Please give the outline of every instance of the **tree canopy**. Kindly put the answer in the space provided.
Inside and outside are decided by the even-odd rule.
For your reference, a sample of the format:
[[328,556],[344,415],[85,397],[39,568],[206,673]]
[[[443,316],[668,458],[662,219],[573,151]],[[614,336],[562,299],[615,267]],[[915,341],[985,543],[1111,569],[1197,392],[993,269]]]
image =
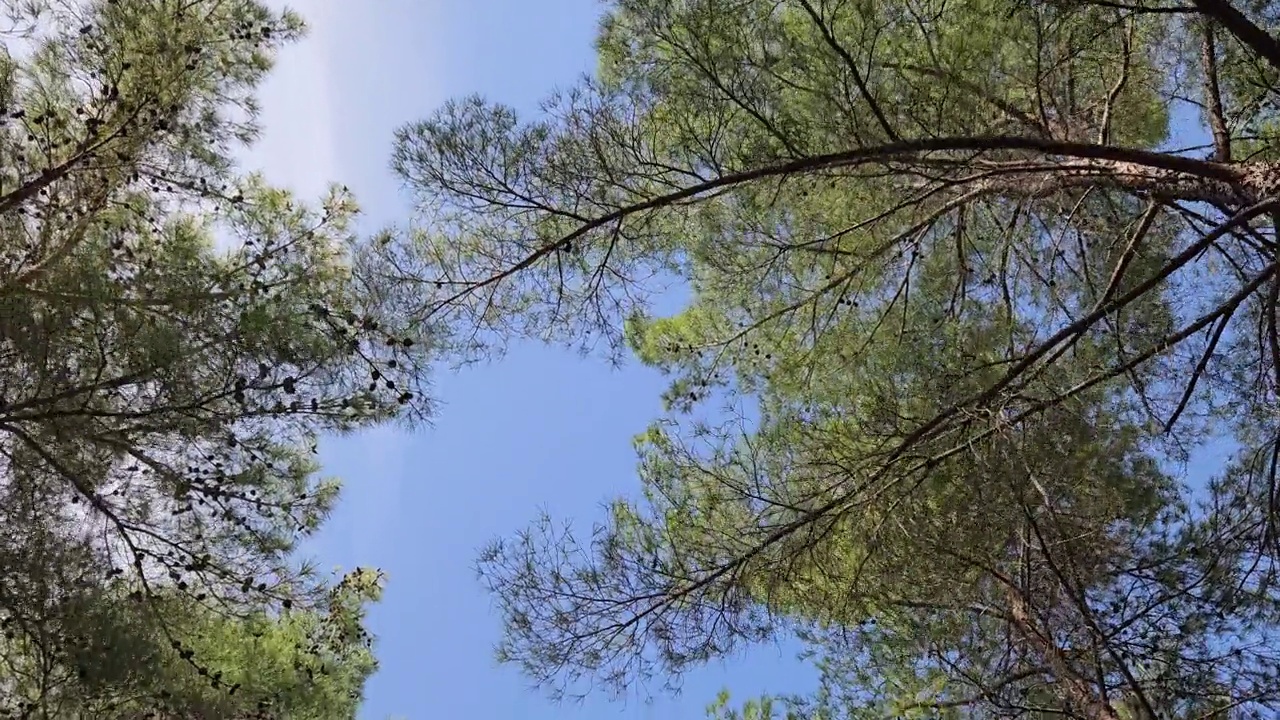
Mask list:
[[[470,96],[398,131],[392,166],[418,197],[418,222],[395,242],[363,249],[358,264],[388,289],[387,302],[439,330],[435,348],[460,363],[501,351],[512,338],[536,337],[620,357],[628,352],[671,377],[664,415],[636,438],[642,497],[618,499],[608,521],[579,536],[549,517],[483,551],[479,569],[501,605],[506,633],[498,654],[559,696],[601,685],[619,693],[653,678],[674,685],[684,671],[750,643],[794,632],[817,654],[823,680],[816,695],[713,707],[715,717],[982,718],[1242,718],[1274,713],[1280,696],[1277,493],[1280,333],[1277,326],[1280,167],[1276,153],[1280,9],[1268,2],[1134,0],[613,0],[599,29],[597,74],[548,98],[539,117],[523,122],[511,108]],[[690,292],[680,312],[658,317],[653,300],[674,284]]]
[[362,569],[338,585],[298,558],[298,542],[316,531],[337,498],[338,481],[316,477],[315,443],[320,434],[349,431],[397,418],[412,422],[426,417],[425,370],[430,334],[395,309],[355,266],[357,205],[345,187],[336,186],[317,203],[304,202],[237,168],[233,154],[257,137],[255,88],[269,70],[277,50],[304,31],[300,17],[247,0],[5,0],[5,41],[0,59],[0,499],[0,713],[22,718],[250,717],[351,718],[373,662],[362,625],[363,607],[377,597],[380,579]]

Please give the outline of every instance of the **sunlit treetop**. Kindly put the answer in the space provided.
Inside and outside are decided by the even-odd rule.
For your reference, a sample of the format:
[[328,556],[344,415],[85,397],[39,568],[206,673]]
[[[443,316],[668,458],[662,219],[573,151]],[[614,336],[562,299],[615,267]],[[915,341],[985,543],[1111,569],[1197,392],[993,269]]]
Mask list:
[[[392,166],[419,195],[414,230],[361,258],[420,319],[438,324],[440,352],[462,363],[487,356],[526,336],[638,360],[669,374],[665,414],[636,439],[642,495],[622,500],[588,536],[547,518],[483,551],[480,569],[505,614],[499,656],[557,695],[678,684],[685,671],[756,642],[798,633],[821,661],[820,693],[742,709],[741,718],[785,711],[804,717],[1106,718],[1270,716],[1280,699],[1276,644],[1276,395],[1280,382],[1276,241],[1280,184],[1275,148],[1280,12],[1272,3],[1039,1],[619,0],[608,4],[598,38],[598,71],[526,118],[480,97],[460,98],[399,131]],[[670,286],[690,291],[678,312],[662,310]]]

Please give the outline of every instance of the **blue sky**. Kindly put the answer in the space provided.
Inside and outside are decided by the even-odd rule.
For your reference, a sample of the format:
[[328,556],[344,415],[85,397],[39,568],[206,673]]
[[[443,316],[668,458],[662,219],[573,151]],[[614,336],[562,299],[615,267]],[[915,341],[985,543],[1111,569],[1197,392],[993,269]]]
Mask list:
[[[370,682],[361,718],[464,716],[471,719],[703,718],[705,705],[726,685],[739,697],[809,687],[812,675],[794,660],[794,649],[764,648],[692,676],[679,699],[616,703],[593,697],[581,705],[552,705],[511,668],[498,668],[490,654],[500,626],[473,572],[476,550],[488,540],[523,527],[541,508],[584,525],[599,517],[601,501],[638,491],[630,439],[660,412],[661,378],[636,365],[613,371],[603,362],[544,347],[524,345],[494,364],[436,378],[441,407],[435,427],[412,435],[382,430],[322,444],[324,470],[346,480],[344,499],[314,550],[327,565],[375,565],[391,578],[385,599],[370,618],[383,668]],[[265,137],[245,158],[245,164],[306,197],[317,197],[331,179],[350,185],[366,211],[368,227],[404,219],[405,202],[387,167],[394,128],[425,115],[449,97],[477,92],[529,112],[550,89],[569,84],[593,66],[592,40],[600,7],[596,0],[366,0],[299,0],[290,4],[311,23],[311,37],[286,51],[263,91]]]

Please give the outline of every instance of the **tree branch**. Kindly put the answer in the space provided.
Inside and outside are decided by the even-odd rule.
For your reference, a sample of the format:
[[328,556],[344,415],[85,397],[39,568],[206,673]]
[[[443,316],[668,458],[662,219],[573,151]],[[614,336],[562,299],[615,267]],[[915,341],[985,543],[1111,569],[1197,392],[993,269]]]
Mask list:
[[808,0],[799,0],[800,4],[820,31],[825,41],[840,57],[848,69],[860,94],[890,140],[894,142],[900,142],[901,138],[894,130],[876,101],[873,97],[853,57],[839,42],[835,37],[820,15]]
[[901,160],[936,152],[978,152],[1012,150],[1037,152],[1049,157],[1063,157],[1111,161],[1130,164],[1135,171],[1144,168],[1182,174],[1186,176],[1237,185],[1249,178],[1240,169],[1220,163],[1176,156],[1140,149],[1021,136],[953,136],[902,141],[807,157],[722,176],[621,208],[583,223],[571,232],[531,253],[501,272],[471,284],[442,300],[440,306],[448,306],[477,290],[501,282],[552,255],[596,229],[612,225],[625,218],[646,211],[672,206],[707,193],[767,178],[814,172],[827,169],[852,167],[894,160]]
[[1242,43],[1275,68],[1280,69],[1280,43],[1268,33],[1250,20],[1230,3],[1225,0],[1192,0],[1195,7],[1204,15],[1218,22]]
[[1215,151],[1214,160],[1221,162],[1231,162],[1230,137],[1226,122],[1218,76],[1215,33],[1212,20],[1205,18],[1201,22],[1202,29],[1201,57],[1204,76],[1204,89],[1209,125],[1213,136]]

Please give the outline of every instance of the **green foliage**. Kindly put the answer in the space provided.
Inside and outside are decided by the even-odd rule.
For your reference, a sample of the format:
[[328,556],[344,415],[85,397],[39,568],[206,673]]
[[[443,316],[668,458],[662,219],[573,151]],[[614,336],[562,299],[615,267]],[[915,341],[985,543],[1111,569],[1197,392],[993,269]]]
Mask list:
[[[481,571],[505,613],[500,656],[558,695],[589,686],[622,692],[649,678],[668,679],[750,642],[796,633],[823,671],[815,695],[711,708],[711,717],[1240,718],[1275,712],[1279,699],[1275,508],[1278,368],[1275,168],[1269,158],[1280,52],[1274,6],[1197,0],[1187,8],[1098,2],[740,0],[615,0],[600,27],[598,77],[548,99],[543,116],[523,124],[511,109],[469,97],[399,131],[393,167],[420,194],[420,224],[400,241],[361,254],[362,267],[379,268],[401,306],[439,329],[440,352],[465,364],[524,335],[635,357],[670,376],[664,415],[636,439],[643,496],[619,501],[589,537],[576,537],[548,518],[482,552]],[[1183,96],[1200,103],[1213,148],[1166,150],[1191,143],[1171,121]],[[692,291],[686,307],[660,317],[652,300],[673,282]],[[1188,474],[1188,459],[1209,452],[1208,473]]]
[[250,717],[264,710],[281,717],[322,720],[354,716],[364,681],[376,667],[368,637],[360,626],[364,603],[377,599],[376,586],[360,587],[366,576],[359,570],[337,586],[324,611],[287,612],[274,618],[261,613],[240,618],[164,591],[147,605],[128,599],[121,584],[63,607],[63,627],[69,650],[65,658],[41,657],[55,666],[45,674],[55,679],[43,691],[42,705],[102,718],[127,718],[154,711],[196,713],[209,717]]
[[0,649],[0,711],[21,717],[129,717],[160,710],[186,717],[350,718],[373,661],[363,644],[362,607],[378,595],[363,574],[338,588],[295,554],[300,540],[316,531],[337,500],[339,483],[316,475],[315,443],[322,433],[352,431],[391,419],[422,420],[429,409],[423,386],[430,339],[359,266],[353,220],[359,209],[345,187],[335,186],[317,203],[307,203],[235,169],[231,154],[257,135],[255,91],[279,48],[302,34],[301,18],[251,0],[17,0],[2,3],[12,29],[0,58],[0,607],[9,631]]

